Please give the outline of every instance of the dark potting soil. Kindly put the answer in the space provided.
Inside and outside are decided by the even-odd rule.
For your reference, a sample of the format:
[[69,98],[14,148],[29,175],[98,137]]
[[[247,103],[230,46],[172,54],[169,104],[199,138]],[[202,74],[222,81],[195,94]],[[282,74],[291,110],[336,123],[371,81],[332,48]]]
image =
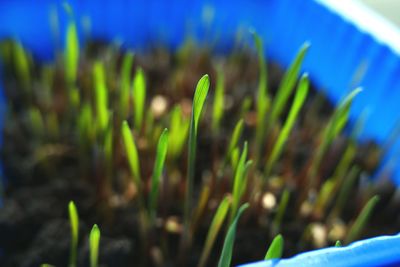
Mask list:
[[[176,221],[181,224],[182,186],[164,192],[161,197],[159,226],[149,235],[149,244],[145,250],[140,242],[137,203],[128,195],[127,184],[118,174],[118,168],[114,169],[113,178],[117,180],[113,194],[103,198],[101,180],[103,169],[93,160],[83,163],[70,128],[66,127],[61,140],[50,140],[46,143],[39,143],[25,127],[27,103],[36,102],[40,104],[40,93],[44,91],[37,82],[32,85],[36,100],[27,100],[14,72],[5,69],[5,92],[9,102],[9,108],[4,131],[4,142],[1,152],[1,160],[7,180],[0,215],[0,266],[38,266],[44,262],[59,266],[67,266],[70,252],[70,228],[67,209],[70,199],[76,203],[80,219],[79,236],[78,266],[89,266],[88,235],[93,224],[98,224],[101,231],[99,266],[197,266],[211,219],[218,201],[224,193],[230,191],[230,180],[224,178],[214,186],[209,212],[203,215],[198,227],[193,244],[183,264],[179,255],[180,233],[165,230],[166,221]],[[190,103],[197,80],[205,73],[210,73],[213,88],[215,88],[216,64],[224,65],[226,92],[226,108],[219,136],[214,136],[210,131],[210,121],[207,110],[200,128],[196,166],[196,200],[200,194],[202,181],[215,171],[215,161],[224,153],[233,128],[237,120],[241,102],[246,97],[255,93],[258,81],[257,57],[248,51],[239,53],[228,58],[213,56],[206,50],[173,56],[161,48],[135,57],[135,66],[141,66],[146,74],[148,89],[148,99],[152,100],[158,94],[167,99],[171,108],[173,103]],[[280,233],[285,237],[285,257],[321,246],[312,238],[307,238],[306,229],[310,223],[326,228],[326,220],[316,214],[300,216],[298,210],[301,183],[293,178],[300,174],[315,149],[313,142],[317,129],[321,129],[333,111],[333,106],[325,99],[312,90],[303,111],[287,145],[287,151],[277,165],[276,175],[282,176],[291,195]],[[368,197],[379,193],[381,199],[362,237],[396,233],[400,226],[399,218],[394,210],[399,208],[393,187],[384,177],[373,187],[362,178],[373,173],[379,163],[380,148],[372,142],[360,143],[353,163],[363,170],[352,189],[352,194],[342,214],[343,223],[337,223],[338,230],[349,230],[342,224],[349,223],[360,210]],[[261,197],[252,196],[250,190],[246,193],[249,200],[253,198],[254,207],[242,217],[238,226],[233,256],[233,264],[244,263],[262,259],[273,237],[269,230],[272,226],[271,219],[277,209],[267,210],[260,207]],[[324,158],[320,171],[322,178],[326,179],[332,174],[350,140],[343,135],[337,139]],[[283,73],[280,67],[270,63],[268,77],[269,88],[273,94],[277,90]],[[150,177],[154,156],[149,151],[141,150],[144,177]],[[207,266],[216,266],[223,242],[223,235],[219,235]],[[246,127],[243,140],[252,138],[255,113],[250,111],[245,119]],[[282,194],[282,186],[271,183],[265,192],[270,192],[278,201]],[[79,79],[83,80],[92,78],[83,60]],[[55,77],[55,87],[62,91],[62,72],[58,71]],[[66,109],[63,96],[54,100],[61,113]],[[90,48],[89,58],[105,52],[96,46]],[[184,175],[186,170],[185,152],[178,165]],[[115,165],[126,167],[121,155],[116,155]],[[324,237],[322,246],[332,245],[332,240]],[[38,76],[40,70],[37,65],[31,73]],[[116,65],[120,65],[121,58],[118,52]],[[267,141],[266,149],[270,149],[271,143]],[[286,118],[287,110],[282,117]]]

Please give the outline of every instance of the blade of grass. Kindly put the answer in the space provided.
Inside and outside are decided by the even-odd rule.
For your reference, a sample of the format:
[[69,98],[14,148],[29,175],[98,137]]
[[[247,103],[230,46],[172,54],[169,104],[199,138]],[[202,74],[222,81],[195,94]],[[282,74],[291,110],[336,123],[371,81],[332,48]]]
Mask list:
[[218,132],[220,124],[221,119],[223,115],[224,109],[224,80],[225,80],[223,71],[221,67],[220,66],[217,70],[217,79],[213,105],[212,122],[212,126],[213,132]]
[[273,220],[273,226],[272,228],[274,233],[276,233],[280,231],[281,224],[283,219],[283,217],[286,211],[290,196],[290,193],[288,189],[285,189],[282,194],[279,204],[278,208],[277,213]]
[[164,129],[159,139],[157,147],[156,156],[153,172],[151,183],[151,191],[149,197],[149,210],[151,223],[154,225],[156,216],[159,187],[161,176],[163,170],[168,148],[168,130]]
[[223,247],[220,258],[218,263],[218,267],[230,267],[231,262],[232,258],[233,249],[235,236],[236,234],[236,229],[238,221],[243,212],[249,207],[249,203],[244,203],[240,208],[235,218],[231,224],[226,235],[224,242]]
[[335,247],[342,247],[342,244],[340,240],[337,240],[335,243]]
[[224,222],[229,209],[230,203],[230,197],[226,196],[221,202],[214,216],[209,229],[200,259],[198,266],[198,267],[202,267],[206,266],[206,264],[213,246],[215,242],[217,236]]
[[75,23],[73,19],[74,18],[70,18],[67,28],[65,43],[64,60],[65,68],[64,66],[65,71],[65,75],[66,81],[69,86],[72,86],[76,81],[78,69],[79,59],[79,43],[77,31]]
[[235,127],[230,140],[226,154],[225,161],[223,165],[225,165],[228,160],[232,158],[232,153],[235,148],[236,148],[243,131],[244,126],[244,122],[243,119],[240,119],[235,126]]
[[280,115],[286,105],[287,101],[293,90],[299,75],[301,68],[302,63],[307,52],[310,46],[311,45],[307,42],[302,45],[302,46],[298,52],[294,60],[284,75],[281,82],[271,108],[271,115],[269,123],[269,127],[275,126],[276,121]]
[[182,150],[188,135],[190,123],[188,119],[184,118],[180,106],[176,105],[171,112],[170,128],[169,139],[169,153],[170,157],[174,159],[180,155],[181,155]]
[[264,179],[267,179],[270,174],[270,172],[276,161],[280,156],[286,143],[290,133],[297,119],[300,110],[305,100],[308,93],[309,83],[308,78],[308,74],[305,74],[301,77],[296,94],[289,112],[289,114],[283,127],[273,148],[272,152],[267,161],[265,172]]
[[142,69],[138,68],[136,71],[133,81],[133,88],[134,110],[134,122],[135,128],[139,133],[141,130],[144,114],[144,109],[146,97],[146,82],[144,73]]
[[69,213],[69,217],[71,229],[71,246],[70,248],[69,267],[75,267],[77,263],[77,248],[78,244],[79,224],[79,218],[77,210],[75,205],[73,201],[70,201],[68,207]]
[[96,111],[98,128],[101,134],[104,132],[107,127],[109,122],[108,111],[108,90],[106,86],[104,64],[98,61],[94,65],[94,73],[93,71],[95,86],[96,109]]
[[134,178],[135,185],[137,186],[139,192],[141,189],[141,181],[140,168],[138,152],[135,143],[131,130],[127,122],[128,121],[123,121],[121,130],[122,132],[122,136],[129,165],[132,174]]
[[121,75],[120,94],[119,102],[120,108],[120,113],[121,119],[126,119],[128,115],[129,109],[129,95],[130,97],[131,74],[134,56],[135,55],[131,52],[127,52],[124,57],[122,65]]
[[273,240],[270,246],[269,247],[264,259],[264,260],[279,259],[282,257],[284,246],[284,240],[281,234],[278,234]]
[[13,47],[15,67],[16,67],[16,72],[21,82],[23,87],[25,90],[29,90],[29,86],[31,82],[30,68],[30,64],[29,57],[27,53],[20,42],[16,42]]
[[186,187],[184,207],[184,228],[186,232],[184,236],[187,240],[183,242],[188,242],[190,238],[188,232],[190,229],[190,225],[189,225],[191,214],[193,191],[193,187],[195,171],[195,160],[196,154],[197,138],[198,126],[200,118],[203,108],[208,92],[210,84],[209,77],[208,75],[204,75],[198,82],[196,88],[193,100],[192,111],[189,133],[188,154],[188,161],[187,174]]
[[100,237],[100,231],[97,225],[95,224],[92,229],[90,233],[89,241],[90,247],[90,267],[97,267],[98,265],[98,260]]
[[372,214],[374,208],[378,202],[379,200],[379,196],[375,195],[368,201],[354,222],[349,231],[345,239],[345,244],[348,244],[358,239],[359,238],[369,219]]

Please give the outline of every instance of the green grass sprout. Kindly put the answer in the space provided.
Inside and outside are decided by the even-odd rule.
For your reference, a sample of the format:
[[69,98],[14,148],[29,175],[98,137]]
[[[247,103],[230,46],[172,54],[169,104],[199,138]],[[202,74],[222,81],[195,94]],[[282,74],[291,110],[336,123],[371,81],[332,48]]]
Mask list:
[[276,233],[280,231],[281,224],[285,213],[286,211],[290,196],[290,193],[288,189],[285,189],[282,194],[279,204],[277,212],[273,220],[273,226],[272,228],[274,233]]
[[243,131],[244,126],[244,122],[243,119],[240,119],[235,126],[235,127],[230,140],[226,154],[225,162],[232,158],[232,153],[237,146],[238,143]]
[[234,242],[236,231],[238,221],[243,212],[249,207],[249,203],[244,203],[239,209],[234,220],[233,221],[230,225],[224,241],[223,247],[220,258],[218,263],[218,267],[230,267],[232,257]]
[[21,43],[17,42],[13,47],[14,60],[15,64],[16,71],[24,89],[28,90],[31,83],[30,64],[30,60],[28,55]]
[[169,141],[169,153],[170,157],[174,159],[181,154],[183,148],[188,135],[189,129],[190,124],[189,119],[184,118],[182,113],[182,109],[177,105],[172,109],[171,114],[170,122]]
[[335,247],[342,247],[342,244],[340,240],[337,240],[335,243]]
[[230,204],[230,197],[226,196],[220,203],[211,223],[206,239],[200,259],[198,266],[198,267],[202,267],[206,266],[207,260],[208,259],[213,246],[215,242],[217,236],[224,222],[228,212]]
[[69,262],[69,267],[75,267],[77,263],[76,261],[77,259],[78,238],[79,230],[79,218],[77,210],[75,205],[73,201],[70,201],[68,206],[70,223],[71,229],[71,244]]
[[274,165],[276,161],[280,156],[283,150],[283,148],[295,123],[301,108],[302,107],[308,93],[309,83],[308,78],[308,74],[305,74],[301,77],[295,97],[288,116],[282,129],[279,134],[278,138],[273,147],[272,153],[268,159],[265,170],[265,179],[267,179],[270,173],[271,169]]
[[126,119],[128,115],[129,111],[130,87],[131,89],[131,73],[133,64],[134,54],[131,52],[127,52],[124,57],[123,60],[121,74],[120,83],[120,92],[119,101],[120,111],[120,115],[122,119]]
[[358,216],[351,227],[345,239],[344,244],[348,244],[359,238],[373,211],[380,198],[378,197],[380,196],[375,195],[367,202]]
[[220,126],[220,122],[224,112],[224,85],[225,79],[223,70],[222,70],[220,66],[217,70],[217,78],[215,92],[213,105],[212,120],[212,128],[214,132],[218,131]]
[[278,234],[273,240],[270,246],[269,247],[264,259],[264,260],[279,259],[282,257],[284,246],[284,240],[281,234]]
[[67,28],[67,32],[65,42],[64,60],[65,68],[65,77],[67,82],[70,87],[76,82],[78,70],[79,60],[79,43],[76,25],[73,19],[71,18],[68,24]]
[[247,142],[245,142],[243,148],[239,161],[237,165],[234,177],[232,195],[232,203],[230,217],[230,222],[231,224],[237,213],[237,211],[239,207],[240,201],[246,189],[247,185],[247,173],[252,163],[251,159],[247,162],[248,146]]
[[43,135],[45,131],[45,129],[43,117],[39,109],[34,107],[30,110],[29,114],[31,126],[33,131],[35,135]]
[[100,235],[100,230],[96,224],[94,224],[90,233],[89,239],[90,251],[90,267],[97,267],[98,265],[98,259],[99,249],[100,239],[101,233]]
[[276,121],[280,115],[286,105],[287,101],[291,94],[294,88],[300,72],[302,63],[307,52],[310,46],[311,45],[307,42],[303,44],[289,68],[284,75],[281,82],[276,95],[274,98],[273,103],[271,109],[271,114],[269,124],[268,126],[275,125]]
[[144,114],[144,107],[146,99],[146,82],[144,73],[142,69],[138,68],[136,71],[133,81],[133,90],[134,112],[134,121],[135,129],[139,132],[141,131]]
[[94,66],[94,73],[93,71],[95,86],[96,108],[97,121],[98,125],[98,129],[103,133],[107,127],[109,122],[108,105],[108,90],[106,84],[104,64],[100,62],[96,62]]
[[168,130],[164,129],[159,139],[156,152],[156,157],[152,176],[151,183],[151,191],[149,197],[149,208],[150,218],[154,225],[156,215],[158,195],[161,176],[163,170],[168,148]]
[[131,172],[133,176],[135,184],[138,188],[140,190],[142,186],[141,185],[141,176],[139,158],[137,149],[132,132],[127,122],[128,121],[123,121],[121,130],[122,132],[122,136],[126,153],[126,154]]
[[[192,207],[193,187],[195,171],[195,163],[197,140],[198,126],[200,118],[207,95],[209,90],[210,82],[208,75],[204,75],[198,82],[196,88],[193,100],[189,134],[188,153],[188,161],[186,187],[184,207],[184,227],[186,231],[189,231],[190,211]],[[186,233],[187,236],[189,233]]]

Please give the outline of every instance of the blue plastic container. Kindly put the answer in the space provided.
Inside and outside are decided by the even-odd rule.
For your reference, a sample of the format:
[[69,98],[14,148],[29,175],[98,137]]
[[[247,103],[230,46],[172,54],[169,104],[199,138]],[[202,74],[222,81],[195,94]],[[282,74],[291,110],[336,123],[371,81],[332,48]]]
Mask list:
[[[369,112],[361,138],[371,138],[381,142],[385,140],[395,126],[400,114],[397,102],[400,98],[400,34],[398,30],[364,7],[351,1],[319,0],[261,0],[241,1],[237,0],[223,1],[146,0],[126,1],[107,0],[101,1],[89,0],[83,1],[69,0],[77,19],[90,18],[90,36],[110,41],[123,40],[125,46],[143,50],[149,43],[161,42],[172,49],[176,48],[188,35],[194,36],[201,42],[216,42],[216,49],[229,50],[234,43],[238,31],[246,32],[248,28],[253,28],[263,37],[268,56],[282,65],[287,66],[303,42],[310,41],[312,45],[303,65],[303,70],[308,71],[313,82],[325,91],[331,100],[337,102],[348,92],[358,86],[363,86],[364,90],[356,99],[351,111],[351,119],[356,119],[366,108]],[[0,4],[0,39],[12,37],[17,38],[39,58],[45,60],[53,58],[55,47],[62,46],[67,17],[61,6],[62,1],[2,0]],[[356,266],[364,266],[374,263],[400,265],[400,237],[381,237],[375,240],[357,243],[349,247],[329,249],[303,254],[288,260],[265,262],[251,266]],[[392,163],[395,183],[400,186],[400,167],[397,156],[400,145],[398,141],[386,155],[385,162]],[[56,41],[50,22],[50,14],[59,14],[60,40]],[[86,36],[82,25],[77,25],[82,39]],[[4,108],[3,100],[0,104]]]

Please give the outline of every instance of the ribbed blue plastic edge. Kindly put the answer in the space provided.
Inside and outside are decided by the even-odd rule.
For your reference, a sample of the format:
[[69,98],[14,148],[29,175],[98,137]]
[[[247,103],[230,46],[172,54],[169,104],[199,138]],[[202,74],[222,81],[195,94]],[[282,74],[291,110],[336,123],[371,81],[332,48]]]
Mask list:
[[382,236],[361,241],[356,242],[346,247],[332,247],[299,254],[293,258],[264,261],[248,264],[241,265],[238,267],[322,267],[379,267],[391,267],[400,266],[400,235],[395,235],[393,236]]

